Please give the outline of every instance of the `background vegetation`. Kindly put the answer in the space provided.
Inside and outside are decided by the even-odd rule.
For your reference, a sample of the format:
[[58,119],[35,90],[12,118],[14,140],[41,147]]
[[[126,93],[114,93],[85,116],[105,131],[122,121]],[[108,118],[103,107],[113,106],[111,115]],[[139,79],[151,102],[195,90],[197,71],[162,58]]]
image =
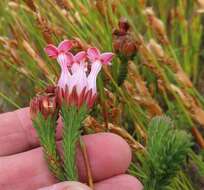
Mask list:
[[[43,90],[46,86],[55,84],[59,73],[59,68],[57,64],[50,61],[42,49],[49,43],[57,44],[63,39],[68,38],[73,40],[77,49],[86,49],[90,44],[99,48],[103,51],[113,51],[117,54],[110,70],[105,67],[98,81],[99,94],[98,103],[90,115],[84,122],[86,133],[105,131],[111,131],[124,137],[131,146],[134,154],[133,162],[129,172],[139,178],[143,183],[146,189],[178,189],[191,190],[204,189],[204,156],[203,152],[204,144],[203,133],[204,125],[203,68],[203,24],[204,0],[198,0],[114,0],[19,0],[0,0],[0,78],[1,112],[10,110],[28,105],[29,101],[35,93]],[[150,121],[155,116],[160,116],[164,114],[170,117],[157,117]]]

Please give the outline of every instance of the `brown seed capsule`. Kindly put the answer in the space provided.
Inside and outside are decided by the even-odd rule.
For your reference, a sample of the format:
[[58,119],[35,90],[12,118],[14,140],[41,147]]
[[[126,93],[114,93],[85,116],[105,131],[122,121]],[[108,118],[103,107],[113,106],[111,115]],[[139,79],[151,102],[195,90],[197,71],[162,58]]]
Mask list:
[[114,49],[117,53],[121,53],[122,55],[126,57],[130,57],[134,56],[137,52],[138,48],[140,44],[136,41],[133,35],[130,30],[130,26],[126,18],[122,17],[119,22],[118,26],[119,28],[114,30],[113,33],[113,45]]

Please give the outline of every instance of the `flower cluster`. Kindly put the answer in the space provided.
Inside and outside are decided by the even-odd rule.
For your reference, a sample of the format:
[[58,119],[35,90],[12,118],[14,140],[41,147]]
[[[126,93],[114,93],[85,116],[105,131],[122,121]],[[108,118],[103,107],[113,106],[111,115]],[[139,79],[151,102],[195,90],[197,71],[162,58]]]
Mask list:
[[61,72],[59,80],[57,86],[57,94],[60,105],[63,101],[70,105],[75,105],[79,108],[85,102],[90,109],[93,105],[97,96],[97,92],[96,81],[98,75],[103,65],[109,65],[113,57],[113,53],[110,52],[102,53],[96,48],[90,48],[86,51],[81,51],[74,55],[70,51],[73,46],[72,41],[68,40],[65,40],[60,43],[58,47],[50,44],[45,48],[45,52],[47,53],[49,57],[53,59],[57,59],[58,62],[61,68]]

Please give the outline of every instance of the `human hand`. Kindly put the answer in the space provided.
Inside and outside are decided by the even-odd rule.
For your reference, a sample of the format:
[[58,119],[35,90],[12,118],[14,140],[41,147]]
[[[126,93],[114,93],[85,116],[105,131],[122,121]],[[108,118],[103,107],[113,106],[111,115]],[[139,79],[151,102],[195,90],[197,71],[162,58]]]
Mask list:
[[[67,190],[65,189],[74,190],[90,190],[87,186],[77,182],[65,182],[59,183],[52,175],[48,169],[46,162],[43,157],[43,153],[41,148],[37,139],[37,135],[34,128],[32,128],[32,123],[30,119],[29,108],[24,108],[13,112],[5,113],[0,115],[0,189],[9,190]],[[94,183],[94,190],[142,190],[142,185],[137,179],[129,175],[124,174],[130,164],[131,158],[131,151],[127,143],[120,137],[111,133],[99,133],[97,134],[84,136],[83,139],[87,149],[87,153],[90,160],[90,165],[92,172]],[[82,154],[79,150],[77,156],[77,165],[79,172],[80,181],[85,183],[87,180],[86,171]],[[57,138],[60,142],[62,124],[60,122],[57,131]]]

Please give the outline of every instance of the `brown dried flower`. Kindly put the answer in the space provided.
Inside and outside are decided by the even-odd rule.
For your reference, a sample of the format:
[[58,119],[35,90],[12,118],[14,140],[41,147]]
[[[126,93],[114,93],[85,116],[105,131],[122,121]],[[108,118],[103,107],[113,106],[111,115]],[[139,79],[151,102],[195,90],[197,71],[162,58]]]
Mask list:
[[30,105],[30,110],[32,119],[35,119],[38,113],[41,113],[44,117],[46,120],[49,116],[54,117],[58,112],[58,107],[56,97],[54,92],[53,94],[53,88],[48,88],[50,89],[46,89],[45,94],[41,95],[38,95],[31,100]]

